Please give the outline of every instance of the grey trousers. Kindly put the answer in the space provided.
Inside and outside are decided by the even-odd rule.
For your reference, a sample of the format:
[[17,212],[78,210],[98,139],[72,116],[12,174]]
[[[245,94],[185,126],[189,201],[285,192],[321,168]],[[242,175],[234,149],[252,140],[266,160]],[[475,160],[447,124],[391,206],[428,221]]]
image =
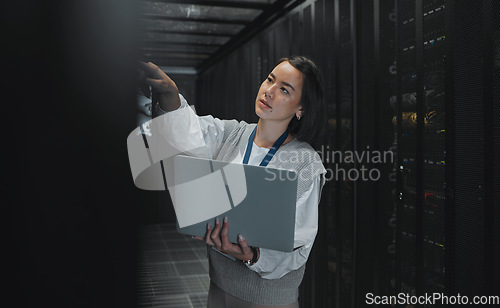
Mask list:
[[242,300],[231,295],[226,293],[218,287],[212,282],[210,282],[207,304],[207,308],[268,308],[272,307],[293,308],[299,308],[298,301],[288,305],[284,306],[273,306],[253,304]]

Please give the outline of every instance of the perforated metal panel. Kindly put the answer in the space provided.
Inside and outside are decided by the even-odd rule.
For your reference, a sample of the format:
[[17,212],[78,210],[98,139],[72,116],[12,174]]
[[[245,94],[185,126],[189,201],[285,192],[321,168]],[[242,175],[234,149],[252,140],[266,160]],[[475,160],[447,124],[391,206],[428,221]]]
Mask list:
[[445,23],[445,16],[446,8],[443,0],[426,0],[422,2],[423,22],[423,58],[424,74],[423,79],[425,96],[423,100],[424,115],[423,140],[423,187],[424,193],[422,225],[424,246],[423,259],[423,292],[432,293],[442,293],[445,289],[445,265],[444,261],[445,243],[445,165],[445,138],[446,134],[445,119],[445,79],[451,77],[445,73],[446,34]]
[[[455,158],[456,162],[455,197],[456,224],[455,233],[456,243],[455,252],[457,293],[465,294],[476,294],[485,289],[484,279],[486,272],[484,261],[485,251],[484,223],[485,215],[484,192],[484,131],[484,69],[483,65],[484,47],[482,35],[483,31],[483,18],[481,2],[457,1],[455,4],[456,16],[455,40],[456,48],[461,51],[455,53],[455,74],[456,97],[455,120]],[[467,23],[457,21],[467,19]]]
[[397,6],[398,25],[397,34],[397,60],[398,90],[396,96],[397,102],[398,164],[400,176],[400,181],[397,196],[399,202],[396,210],[397,220],[396,243],[396,274],[397,290],[410,294],[415,294],[417,285],[416,277],[417,265],[416,255],[417,233],[417,189],[417,112],[418,114],[416,95],[418,90],[416,82],[417,76],[416,36],[417,24],[416,7],[418,1],[398,1]]
[[[493,1],[492,12],[492,35],[493,41],[491,46],[493,50],[491,52],[493,56],[492,63],[493,61],[492,74],[493,79],[492,81],[493,87],[492,91],[493,111],[493,126],[494,130],[493,145],[493,153],[494,161],[493,165],[494,183],[494,191],[495,193],[493,201],[494,207],[494,233],[493,237],[495,241],[493,250],[495,261],[500,257],[500,206],[498,206],[500,203],[500,1]],[[500,290],[500,266],[494,265],[494,275],[493,290]]]

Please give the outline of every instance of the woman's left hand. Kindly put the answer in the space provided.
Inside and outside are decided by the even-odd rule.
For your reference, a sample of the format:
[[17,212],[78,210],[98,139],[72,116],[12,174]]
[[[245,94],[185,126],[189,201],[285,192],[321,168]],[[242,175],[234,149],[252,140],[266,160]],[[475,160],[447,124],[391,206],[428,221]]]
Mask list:
[[216,217],[215,226],[213,230],[210,224],[207,225],[207,232],[204,239],[198,237],[194,237],[198,239],[203,240],[208,244],[212,246],[218,250],[224,253],[232,256],[240,260],[244,261],[252,259],[253,255],[252,249],[248,245],[246,241],[242,235],[238,235],[238,244],[234,244],[230,242],[228,237],[229,223],[227,218],[225,216],[222,227],[220,220]]

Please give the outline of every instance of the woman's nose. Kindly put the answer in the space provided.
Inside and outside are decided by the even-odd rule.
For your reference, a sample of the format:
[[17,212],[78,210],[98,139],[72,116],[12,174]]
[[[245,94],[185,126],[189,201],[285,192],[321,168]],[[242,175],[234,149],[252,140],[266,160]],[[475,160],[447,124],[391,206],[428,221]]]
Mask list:
[[272,98],[274,93],[274,85],[271,85],[267,87],[265,91],[266,98],[267,97]]

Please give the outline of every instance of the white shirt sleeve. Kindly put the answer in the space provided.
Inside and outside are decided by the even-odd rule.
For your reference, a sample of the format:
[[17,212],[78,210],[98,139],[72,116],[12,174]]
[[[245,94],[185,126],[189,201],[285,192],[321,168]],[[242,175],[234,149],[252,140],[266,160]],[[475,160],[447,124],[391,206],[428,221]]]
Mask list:
[[260,256],[258,262],[251,266],[247,265],[248,268],[258,273],[262,278],[269,279],[276,279],[280,278],[291,271],[299,268],[305,264],[311,251],[315,237],[317,233],[318,223],[318,207],[320,195],[321,182],[320,174],[311,184],[308,190],[297,200],[295,236],[294,244],[295,250],[291,252],[284,252],[267,249],[260,249]]
[[[224,124],[222,120],[209,116],[198,117],[192,108],[185,108],[189,106],[185,98],[179,94],[181,102],[179,109],[168,112],[163,111],[158,105],[157,110],[164,115],[162,120],[165,132],[172,132],[172,134],[165,137],[175,141],[176,146],[185,151],[190,153],[191,150],[196,149],[196,153],[191,153],[201,157],[214,158],[214,154],[221,147],[224,134]],[[187,133],[183,134],[178,133],[182,131]]]

